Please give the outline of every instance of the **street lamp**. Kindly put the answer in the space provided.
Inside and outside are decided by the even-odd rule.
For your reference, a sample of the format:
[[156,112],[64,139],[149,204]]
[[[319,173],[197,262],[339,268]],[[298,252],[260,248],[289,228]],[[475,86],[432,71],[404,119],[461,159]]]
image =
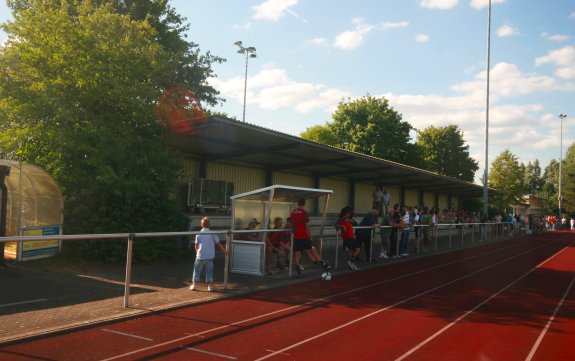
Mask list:
[[560,151],[559,172],[559,194],[558,198],[559,210],[559,217],[561,220],[562,212],[562,141],[563,135],[562,128],[563,119],[568,115],[564,114],[559,114],[560,122]]
[[243,110],[243,114],[242,121],[245,122],[246,99],[247,85],[248,58],[256,58],[256,48],[254,47],[245,47],[242,45],[242,41],[237,41],[233,44],[236,45],[240,48],[237,52],[241,54],[245,54],[246,58],[245,65],[245,72],[244,89]]
[[489,128],[490,84],[490,47],[491,39],[490,41],[491,29],[491,0],[489,0],[488,7],[488,13],[487,46],[487,58],[486,62],[487,64],[486,99],[486,108],[485,131],[485,161],[483,180],[483,214],[486,215],[488,214],[489,201],[488,194],[488,166],[489,132]]

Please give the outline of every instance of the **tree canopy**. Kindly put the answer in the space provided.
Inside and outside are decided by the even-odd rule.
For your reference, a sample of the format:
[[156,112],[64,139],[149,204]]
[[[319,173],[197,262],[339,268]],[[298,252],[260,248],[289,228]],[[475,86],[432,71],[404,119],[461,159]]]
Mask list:
[[335,146],[340,148],[410,165],[417,165],[419,161],[418,152],[414,144],[410,142],[410,132],[412,128],[410,124],[402,120],[402,116],[390,106],[388,100],[384,98],[378,98],[369,95],[353,100],[341,101],[332,116],[333,121],[323,126],[319,125],[308,129],[302,134],[303,138]]
[[477,161],[470,157],[469,152],[469,146],[464,144],[463,133],[456,125],[447,125],[449,126],[439,127],[431,126],[419,132],[416,144],[421,150],[422,154],[422,168],[444,175],[471,182],[473,181],[475,172],[479,169]]
[[489,173],[488,178],[490,186],[499,190],[503,193],[501,199],[502,204],[500,206],[504,208],[522,201],[525,194],[524,175],[524,170],[519,163],[516,156],[507,149],[498,155],[492,164]]
[[[196,45],[182,39],[183,19],[176,15],[164,0],[125,1],[81,0],[74,1],[44,0],[14,0],[8,2],[15,20],[2,25],[9,37],[0,54],[0,157],[38,164],[48,170],[58,182],[65,196],[65,230],[69,233],[97,233],[131,231],[155,231],[181,229],[183,225],[172,195],[181,166],[178,156],[167,146],[168,134],[157,119],[155,110],[162,92],[173,87],[189,89],[199,99],[213,103],[218,102],[218,92],[207,84],[207,78],[212,76],[211,64],[223,59],[200,54]],[[170,254],[169,241],[168,246],[145,250],[142,258]],[[100,248],[96,257],[113,257],[115,250]]]

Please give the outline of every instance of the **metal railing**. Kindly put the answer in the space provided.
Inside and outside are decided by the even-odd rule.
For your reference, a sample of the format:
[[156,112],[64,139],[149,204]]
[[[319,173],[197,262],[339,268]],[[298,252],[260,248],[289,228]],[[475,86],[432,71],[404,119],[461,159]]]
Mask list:
[[[231,248],[234,235],[250,233],[259,233],[268,234],[274,232],[281,232],[292,231],[288,229],[269,230],[223,230],[203,232],[198,231],[176,232],[125,233],[97,234],[65,235],[0,237],[0,243],[55,240],[72,241],[103,239],[127,239],[126,263],[123,304],[125,308],[129,307],[131,282],[132,262],[134,243],[135,238],[149,238],[176,237],[214,234],[223,236],[226,250],[224,266],[224,289],[227,289],[229,280],[229,269]],[[438,250],[439,231],[448,231],[449,247],[452,248],[452,234],[454,229],[461,231],[461,245],[464,245],[464,235],[466,227],[472,229],[472,236],[471,243],[474,244],[476,229],[483,229],[482,234],[486,240],[491,240],[493,235],[496,239],[503,237],[506,231],[509,238],[512,234],[525,233],[518,223],[506,223],[475,223],[439,224],[435,226],[419,225],[412,226],[412,228],[436,227],[434,234],[434,251]],[[324,250],[324,241],[334,239],[335,256],[334,261],[334,269],[338,269],[339,250],[342,245],[341,236],[335,227],[325,227],[326,232],[319,239],[319,254],[322,255]],[[384,226],[375,228],[367,226],[368,227],[354,227],[354,229],[371,229],[369,262],[371,263],[373,259],[374,242],[376,230],[398,227]],[[292,277],[294,246],[293,232],[290,234],[290,252],[288,277]],[[264,248],[263,264],[265,268],[267,253]],[[419,248],[422,232],[419,232],[419,239],[415,239]],[[399,237],[396,239],[397,245],[396,249],[399,253]],[[328,231],[334,229],[334,234]]]

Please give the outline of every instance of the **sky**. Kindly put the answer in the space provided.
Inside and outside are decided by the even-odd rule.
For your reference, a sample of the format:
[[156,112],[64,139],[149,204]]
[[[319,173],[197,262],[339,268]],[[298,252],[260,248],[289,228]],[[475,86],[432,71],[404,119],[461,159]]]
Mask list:
[[[244,47],[256,47],[256,57],[248,60],[245,122],[297,136],[310,127],[330,122],[339,102],[348,102],[368,95],[387,98],[391,107],[416,129],[456,124],[460,128],[471,155],[479,164],[476,180],[484,173],[486,136],[488,0],[171,0],[170,4],[191,25],[186,38],[199,45],[200,51],[225,58],[227,62],[212,65],[216,76],[210,82],[225,100],[221,105],[207,108],[242,120],[246,58],[234,43],[241,40]],[[575,0],[492,0],[491,22],[488,165],[507,148],[524,164],[538,159],[543,169],[553,159],[559,160],[575,139]],[[4,1],[0,1],[0,22],[10,18]],[[560,114],[566,114],[561,127]],[[7,35],[0,32],[0,43]]]

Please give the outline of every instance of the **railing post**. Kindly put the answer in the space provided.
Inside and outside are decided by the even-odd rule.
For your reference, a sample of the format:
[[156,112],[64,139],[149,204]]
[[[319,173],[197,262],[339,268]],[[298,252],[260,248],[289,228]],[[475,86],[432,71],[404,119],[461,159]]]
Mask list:
[[288,278],[291,278],[292,276],[293,267],[294,251],[294,236],[293,232],[291,233],[290,234],[290,252],[289,263]]
[[453,225],[451,222],[449,225],[449,246],[448,246],[451,250],[452,244],[452,231]]
[[225,248],[226,250],[224,266],[224,290],[227,290],[228,286],[229,276],[229,259],[230,251],[231,237],[231,231],[228,231],[226,235],[226,244]]
[[370,233],[370,249],[368,262],[371,264],[372,263],[373,255],[373,241],[375,230],[373,227]]
[[336,238],[335,249],[335,254],[334,269],[337,270],[338,270],[338,266],[339,262],[338,263],[339,253],[339,234],[338,229],[339,228],[335,227]]
[[132,259],[133,247],[134,235],[135,234],[131,233],[128,238],[127,251],[125,281],[124,304],[124,308],[129,308],[129,297],[130,293],[131,275]]

